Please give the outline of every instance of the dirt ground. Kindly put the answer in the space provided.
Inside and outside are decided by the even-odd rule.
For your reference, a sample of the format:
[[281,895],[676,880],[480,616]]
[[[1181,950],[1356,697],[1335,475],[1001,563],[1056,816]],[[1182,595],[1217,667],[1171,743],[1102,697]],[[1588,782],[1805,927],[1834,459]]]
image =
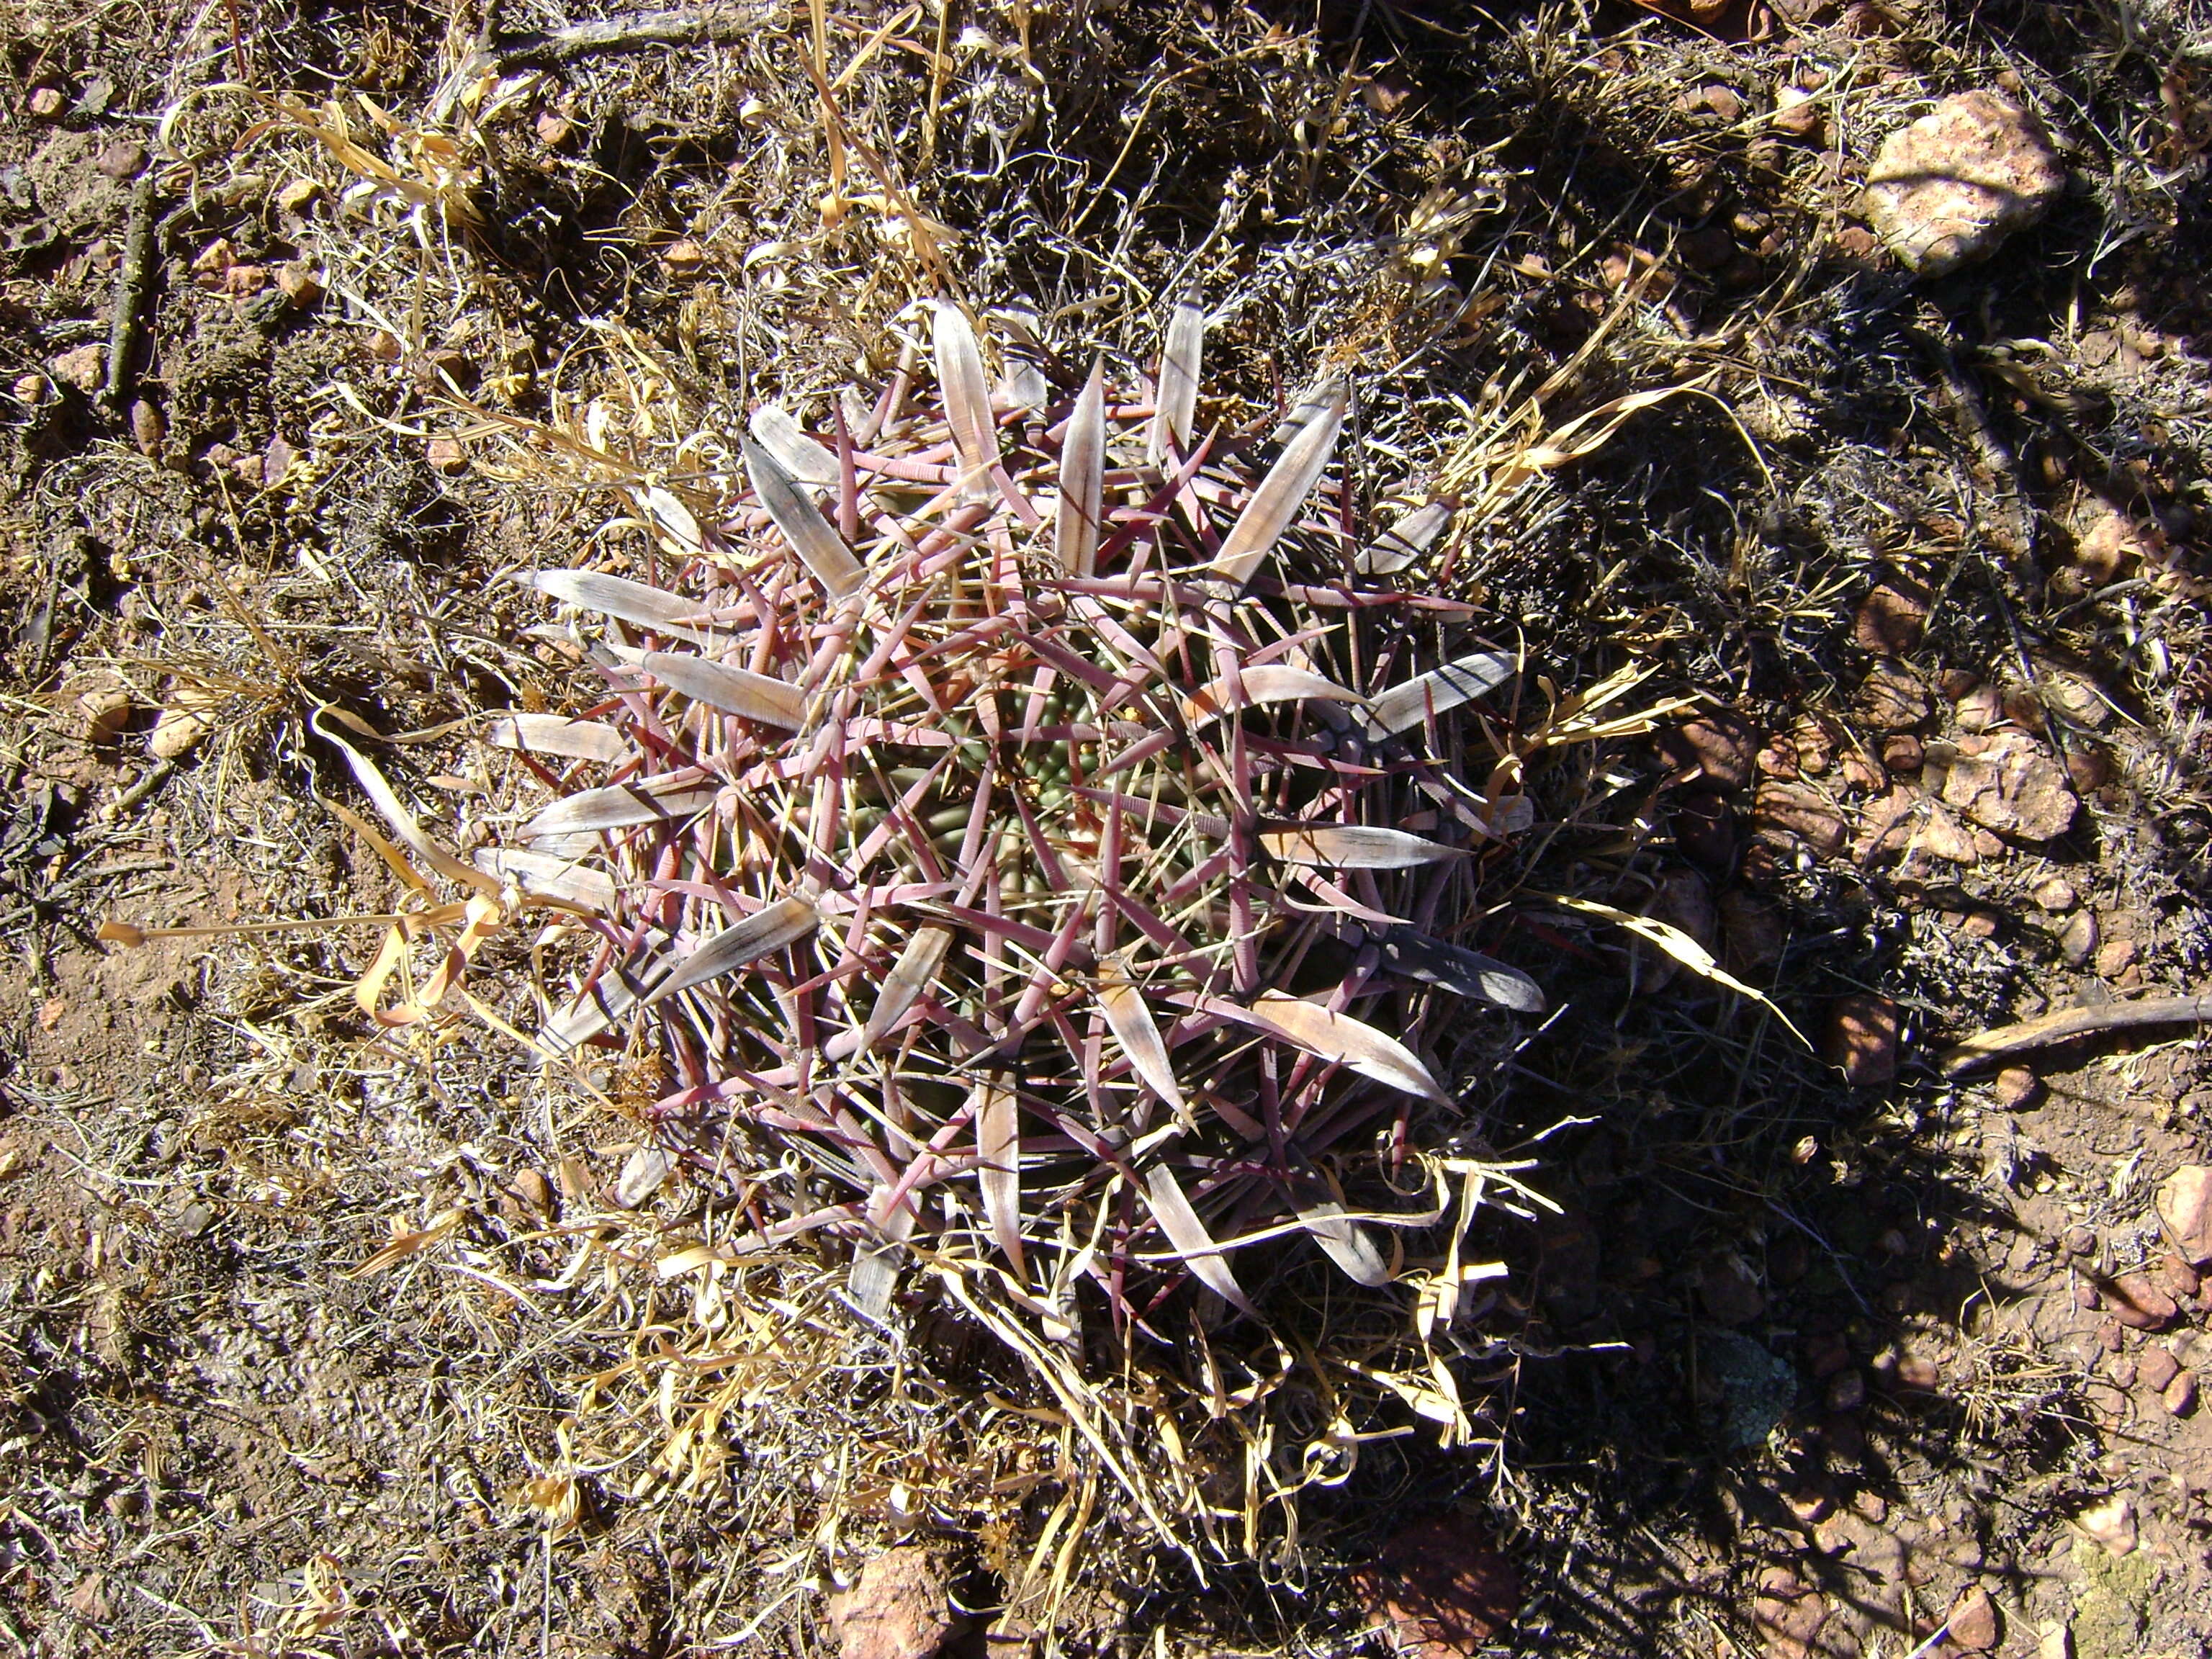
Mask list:
[[[0,1643],[27,1655],[831,1652],[828,1597],[888,1541],[922,1541],[949,1561],[974,1652],[1382,1652],[1390,1602],[1440,1557],[1488,1564],[1446,1595],[1483,1617],[1428,1653],[2192,1656],[2212,1651],[2211,1294],[2161,1231],[2154,1197],[2178,1168],[2212,1163],[2212,1079],[2194,1023],[2102,1030],[1961,1072],[1943,1051],[1985,1027],[2206,988],[2212,546],[2212,21],[2189,4],[1322,5],[711,6],[583,33],[555,6],[25,4],[0,23]],[[486,1026],[383,1030],[353,1000],[377,930],[220,931],[392,909],[400,883],[337,808],[370,810],[331,731],[371,748],[426,820],[459,820],[498,787],[467,726],[483,709],[564,708],[573,673],[512,574],[623,545],[614,504],[519,464],[499,422],[571,414],[651,366],[725,431],[760,397],[882,380],[894,316],[917,293],[1035,305],[1070,337],[1136,360],[1187,283],[1217,309],[1221,381],[1246,413],[1285,409],[1322,369],[1350,369],[1373,416],[1360,463],[1382,486],[1422,477],[1540,385],[1542,431],[1627,393],[1683,387],[1468,532],[1449,580],[1562,689],[1641,661],[1699,713],[1589,757],[1505,880],[1490,948],[1544,983],[1551,1017],[1481,1016],[1486,1065],[1461,1080],[1485,1136],[1560,1208],[1483,1237],[1512,1270],[1466,1378],[1494,1442],[1448,1451],[1401,1409],[1264,1562],[1191,1568],[1102,1511],[1068,1534],[1055,1431],[984,1363],[910,1361],[842,1311],[833,1262],[797,1260],[729,1283],[667,1269],[681,1203],[647,1215],[606,1201],[636,1124],[556,1095]],[[1860,189],[1881,140],[1948,94],[1979,87],[2035,111],[2066,164],[2063,198],[1991,259],[1917,280],[1869,232]],[[1705,945],[1775,1012],[1547,900],[1567,893],[1666,921]],[[477,964],[495,1012],[526,1018],[534,967],[524,938]],[[1012,1602],[1056,1551],[1073,1589],[1044,1629]],[[127,949],[96,937],[112,921],[219,930]]]

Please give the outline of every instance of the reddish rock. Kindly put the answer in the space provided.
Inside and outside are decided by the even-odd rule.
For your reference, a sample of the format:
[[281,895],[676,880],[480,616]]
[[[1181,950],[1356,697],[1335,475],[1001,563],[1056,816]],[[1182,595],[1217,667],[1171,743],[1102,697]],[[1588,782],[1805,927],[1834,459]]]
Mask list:
[[966,1623],[951,1607],[949,1586],[939,1560],[927,1550],[917,1546],[898,1546],[868,1561],[853,1588],[830,1599],[826,1616],[838,1639],[841,1659],[933,1659]]
[[88,395],[99,391],[105,383],[107,361],[105,347],[89,343],[78,346],[52,358],[46,366],[55,379]]
[[1950,1641],[1956,1646],[1971,1652],[1986,1652],[1995,1648],[2002,1633],[1997,1612],[1987,1592],[1978,1585],[1966,1592],[1954,1606],[1947,1621]]
[[1801,1659],[1809,1652],[1828,1616],[1826,1600],[1788,1567],[1772,1566],[1762,1572],[1759,1589],[1751,1609],[1751,1625],[1771,1659]]
[[1907,775],[1920,771],[1925,753],[1921,738],[1906,732],[1898,732],[1887,737],[1882,745],[1882,758],[1885,768],[1893,774]]
[[1680,769],[1693,770],[1705,781],[1727,790],[1741,788],[1751,781],[1753,757],[1757,746],[1756,735],[1748,723],[1730,711],[1722,710],[1692,720],[1660,739],[1662,750]]
[[2179,1418],[2189,1415],[2195,1406],[2197,1396],[2197,1382],[2194,1372],[2184,1370],[2178,1374],[2161,1393],[2160,1399],[2163,1407],[2170,1415]]
[[1473,1659],[1517,1617],[1522,1593],[1517,1568],[1477,1524],[1455,1516],[1413,1524],[1390,1540],[1376,1562],[1355,1571],[1350,1582],[1370,1619],[1381,1624],[1389,1650],[1405,1659]]
[[2154,1393],[2161,1393],[2182,1370],[2179,1363],[2169,1349],[2154,1345],[2143,1350],[2136,1364],[2136,1379]]
[[1700,1302],[1708,1316],[1720,1324],[1734,1327],[1749,1323],[1765,1311],[1765,1299],[1755,1271],[1741,1257],[1732,1254],[1707,1264],[1699,1274],[1698,1287]]
[[1761,781],[1753,798],[1754,829],[1761,834],[1781,834],[1796,836],[1820,857],[1834,857],[1843,850],[1847,838],[1847,825],[1842,812],[1816,787],[1799,781],[1771,778]]
[[2198,1268],[2212,1264],[2212,1166],[2189,1164],[2177,1170],[2160,1184],[2156,1195],[2156,1209],[2167,1236],[2183,1261]]
[[2042,1095],[2042,1084],[2032,1069],[2023,1066],[2011,1066],[2000,1069],[1992,1080],[1992,1091],[1997,1105],[2002,1109],[2020,1109],[2033,1105]]
[[2079,795],[2093,795],[2112,781],[2115,766],[2110,750],[2101,744],[2076,736],[2069,743],[2065,760],[2066,777]]
[[2105,1299],[2114,1317],[2127,1327],[2144,1330],[2161,1329],[2172,1322],[2179,1310],[2177,1303],[2147,1274],[2140,1272],[2121,1275],[2105,1287]]
[[2055,915],[2071,911],[2080,902],[2079,892],[2073,883],[2062,875],[2053,874],[2038,882],[2032,891],[2032,896],[2039,908]]
[[1855,617],[1855,641],[1862,647],[1880,656],[1893,657],[1905,654],[1917,647],[1924,635],[1929,598],[1928,589],[1917,583],[1902,580],[1874,586],[1862,601]]
[[2079,805],[2068,775],[2033,738],[2020,731],[2002,731],[1962,738],[1954,744],[1930,744],[1923,757],[1923,776],[1929,787],[1971,821],[2000,834],[2044,842],[2063,834],[2072,826]]
[[1934,701],[1925,685],[1910,668],[1892,659],[1877,662],[1861,684],[1857,697],[1859,708],[1877,731],[1896,733],[1906,732],[1929,718]]
[[2154,1267],[2154,1278],[2160,1287],[2177,1298],[2195,1297],[2201,1293],[2203,1284],[2202,1276],[2197,1270],[2175,1253],[2169,1251]]
[[1899,1006],[1887,998],[1856,994],[1838,999],[1831,1010],[1824,1048],[1825,1058],[1842,1069],[1850,1085],[1877,1087],[1893,1082],[1896,1075],[1900,1022]]

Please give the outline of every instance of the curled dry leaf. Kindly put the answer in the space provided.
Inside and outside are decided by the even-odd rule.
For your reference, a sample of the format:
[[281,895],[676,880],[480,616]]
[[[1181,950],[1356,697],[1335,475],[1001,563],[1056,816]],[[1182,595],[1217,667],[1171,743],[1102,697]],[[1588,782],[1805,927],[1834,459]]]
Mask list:
[[1162,1035],[1141,991],[1130,980],[1122,963],[1116,959],[1101,964],[1096,995],[1102,1014],[1136,1075],[1170,1108],[1178,1120],[1188,1122],[1192,1115]]
[[532,582],[538,590],[562,602],[668,635],[704,643],[708,639],[696,604],[648,585],[599,572],[580,569],[560,569],[537,573]]
[[1315,490],[1334,453],[1349,404],[1349,388],[1339,384],[1323,410],[1291,439],[1224,539],[1210,568],[1212,579],[1240,592],[1249,581],[1261,560],[1272,550]]
[[1709,951],[1680,929],[1654,918],[1636,915],[1595,901],[1554,896],[1552,902],[1567,908],[1610,921],[1656,947],[1691,972],[1758,1003],[1774,1015],[1809,1050],[1814,1045],[1766,995],[1726,972]]
[[1146,1176],[1146,1194],[1153,1214],[1171,1246],[1199,1280],[1242,1312],[1257,1317],[1256,1312],[1244,1295],[1220,1247],[1202,1222],[1171,1169],[1163,1164],[1155,1166]]
[[842,598],[864,584],[866,572],[802,486],[765,448],[749,441],[741,441],[741,451],[747,471],[761,504],[792,549],[832,598]]
[[1354,568],[1362,574],[1389,574],[1403,570],[1427,555],[1452,520],[1455,508],[1450,501],[1431,501],[1401,517],[1388,531],[1358,554]]
[[612,915],[619,900],[618,889],[611,877],[580,865],[572,860],[529,849],[487,847],[477,849],[474,859],[477,868],[503,881],[513,881],[527,894],[598,915]]
[[1451,1100],[1418,1056],[1392,1038],[1352,1017],[1282,993],[1269,991],[1248,1007],[1211,998],[1204,1002],[1206,1011],[1270,1031],[1323,1059],[1343,1065],[1377,1082],[1448,1106]]
[[945,301],[935,307],[933,320],[933,343],[935,369],[963,472],[963,493],[973,500],[987,500],[994,493],[990,475],[1001,460],[997,432],[979,343],[968,319],[957,306]]
[[1403,869],[1471,856],[1466,849],[1455,848],[1407,833],[1376,827],[1317,824],[1261,831],[1257,840],[1272,857],[1293,864],[1354,869]]
[[789,683],[730,666],[702,657],[658,652],[645,654],[641,665],[659,680],[696,701],[727,713],[793,732],[805,728],[807,699],[802,689]]
[[643,999],[648,1006],[684,990],[689,989],[792,944],[813,932],[819,920],[814,906],[801,897],[787,896],[713,936],[673,967],[666,978]]
[[842,481],[842,468],[837,456],[805,432],[795,418],[778,404],[764,404],[754,411],[748,423],[752,438],[797,482],[811,485],[836,488]]
[[1203,308],[1188,299],[1177,301],[1170,318],[1162,353],[1155,415],[1147,438],[1147,464],[1158,467],[1171,448],[1187,454],[1193,437],[1206,319]]
[[1017,1277],[1025,1276],[1026,1267],[1021,1233],[1020,1138],[1018,1097],[1012,1088],[993,1079],[977,1085],[971,1095],[975,1127],[979,1181],[986,1216],[994,1237]]
[[1218,719],[1243,707],[1310,699],[1358,703],[1364,702],[1358,695],[1315,672],[1285,665],[1264,665],[1243,670],[1233,684],[1226,679],[1214,681],[1194,692],[1180,705],[1184,721],[1195,726]]
[[1402,684],[1373,700],[1370,713],[1370,731],[1380,737],[1403,733],[1492,690],[1512,677],[1516,659],[1499,652],[1480,652],[1463,656]]
[[1384,963],[1395,971],[1473,1000],[1488,1002],[1521,1012],[1542,1013],[1547,1004],[1541,989],[1527,973],[1476,952],[1434,938],[1407,926],[1392,928],[1375,941]]
[[907,942],[886,979],[864,1028],[860,1048],[865,1053],[881,1041],[909,1010],[936,975],[954,938],[951,928],[933,926],[918,928]]
[[1301,1204],[1297,1212],[1307,1230],[1335,1264],[1358,1284],[1372,1288],[1390,1283],[1391,1273],[1371,1237],[1334,1199]]
[[372,1276],[451,1236],[467,1219],[468,1211],[461,1206],[447,1208],[421,1230],[405,1230],[394,1224],[391,1240],[346,1276],[356,1279]]
[[1105,445],[1103,407],[1103,366],[1096,363],[1071,416],[1060,460],[1056,548],[1065,572],[1081,578],[1093,575],[1103,508],[1103,483]]
[[635,1210],[647,1202],[665,1184],[678,1165],[678,1155],[672,1150],[653,1141],[639,1146],[626,1161],[610,1194],[614,1204],[625,1210]]
[[680,775],[587,790],[555,802],[524,825],[523,837],[541,843],[564,836],[588,834],[688,817],[711,806],[720,791],[719,782]]
[[630,751],[627,740],[617,728],[603,723],[514,710],[491,721],[485,729],[484,741],[492,746],[522,752],[614,763],[629,757]]

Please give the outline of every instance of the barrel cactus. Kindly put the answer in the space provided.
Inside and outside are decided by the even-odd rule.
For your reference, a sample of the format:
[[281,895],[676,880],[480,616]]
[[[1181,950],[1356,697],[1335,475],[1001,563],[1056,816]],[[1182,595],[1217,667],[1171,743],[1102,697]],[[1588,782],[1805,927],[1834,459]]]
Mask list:
[[631,1202],[676,1166],[738,1195],[753,1245],[831,1236],[849,1250],[851,1300],[872,1317],[894,1318],[913,1261],[982,1285],[1065,1355],[1102,1336],[1122,1352],[1158,1334],[1164,1301],[1190,1285],[1203,1321],[1267,1315],[1266,1276],[1316,1249],[1361,1285],[1385,1285],[1401,1258],[1390,1225],[1434,1220],[1398,1179],[1412,1126],[1454,1113],[1454,1055],[1468,1002],[1540,1008],[1533,981],[1468,947],[1484,868],[1524,814],[1503,742],[1476,742],[1515,665],[1475,637],[1471,608],[1403,579],[1431,568],[1451,503],[1401,502],[1381,535],[1362,534],[1361,491],[1332,472],[1351,398],[1340,381],[1255,431],[1201,428],[1202,313],[1177,306],[1152,378],[1066,363],[1028,331],[1006,330],[998,372],[969,313],[944,302],[927,309],[890,386],[806,423],[775,404],[757,409],[726,470],[629,485],[659,547],[644,572],[540,571],[605,690],[575,717],[514,712],[493,728],[556,795],[477,861],[503,881],[578,913],[590,947],[534,1041],[556,1063],[613,1048],[609,1073],[642,1078],[652,1139],[624,1176]]

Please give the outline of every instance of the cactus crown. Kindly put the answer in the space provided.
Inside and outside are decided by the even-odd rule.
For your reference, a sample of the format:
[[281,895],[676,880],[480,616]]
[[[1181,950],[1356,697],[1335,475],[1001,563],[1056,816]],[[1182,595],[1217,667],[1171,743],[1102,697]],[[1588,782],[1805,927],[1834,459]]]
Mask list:
[[1176,307],[1152,383],[1054,387],[1050,355],[1012,341],[994,392],[969,318],[949,304],[873,405],[848,401],[811,434],[782,409],[761,407],[742,446],[743,484],[702,516],[659,489],[635,489],[673,555],[650,584],[587,569],[540,573],[538,586],[586,617],[605,695],[578,719],[514,714],[494,739],[524,753],[560,795],[480,865],[587,918],[594,951],[536,1039],[549,1056],[626,1042],[660,1081],[647,1111],[657,1137],[626,1177],[635,1200],[674,1162],[742,1181],[754,1243],[828,1231],[853,1243],[853,1299],[884,1316],[912,1258],[991,1284],[1078,1352],[1101,1307],[1117,1346],[1158,1334],[1161,1302],[1185,1283],[1249,1313],[1259,1274],[1308,1240],[1363,1285],[1393,1276],[1390,1237],[1387,1178],[1413,1112],[1452,1109],[1450,1020],[1463,1000],[1540,1007],[1534,982],[1458,941],[1515,801],[1462,772],[1479,705],[1513,666],[1472,638],[1470,607],[1391,585],[1431,554],[1452,509],[1430,502],[1363,546],[1352,485],[1329,478],[1349,403],[1339,384],[1291,412],[1271,465],[1244,465],[1267,437],[1199,429],[1202,313]]

